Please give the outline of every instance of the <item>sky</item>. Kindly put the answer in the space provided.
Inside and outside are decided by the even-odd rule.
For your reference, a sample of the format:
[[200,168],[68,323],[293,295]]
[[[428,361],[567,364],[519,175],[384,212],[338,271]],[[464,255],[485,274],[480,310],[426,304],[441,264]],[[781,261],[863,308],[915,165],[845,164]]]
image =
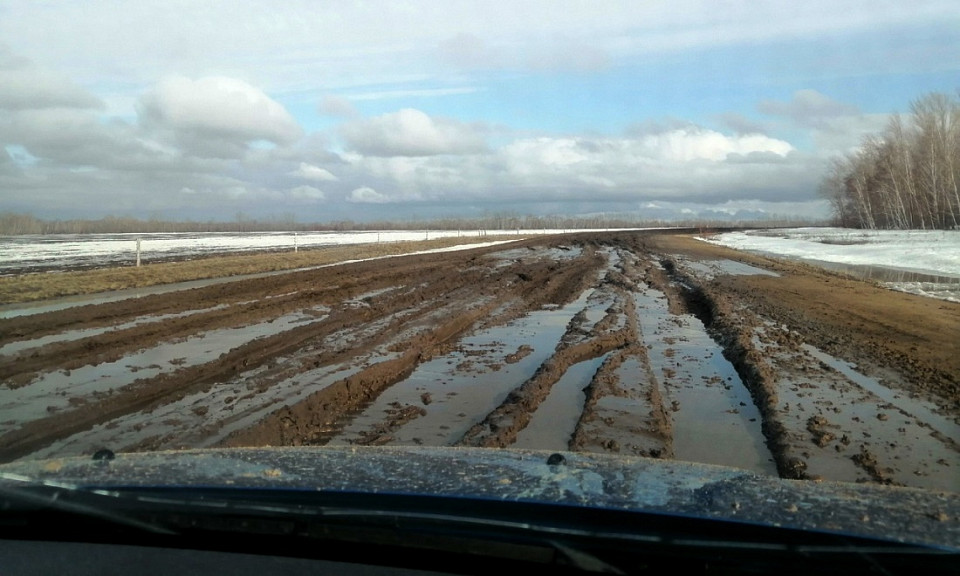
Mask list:
[[126,216],[172,220],[294,219],[300,222],[402,220],[513,215],[649,218],[827,218],[829,209],[816,191],[830,159],[855,150],[864,135],[881,131],[892,113],[909,114],[910,102],[927,93],[960,91],[960,5],[954,0],[667,1],[412,1],[94,0],[76,1],[0,0],[0,210],[54,219]]

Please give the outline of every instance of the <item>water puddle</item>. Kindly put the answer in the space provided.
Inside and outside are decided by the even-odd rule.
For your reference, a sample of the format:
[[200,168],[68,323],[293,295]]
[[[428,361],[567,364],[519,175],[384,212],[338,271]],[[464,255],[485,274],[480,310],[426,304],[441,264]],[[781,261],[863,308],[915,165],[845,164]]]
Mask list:
[[501,404],[509,393],[530,378],[541,364],[552,355],[573,316],[583,308],[593,291],[589,289],[575,301],[563,307],[552,307],[532,312],[503,326],[493,327],[463,338],[454,351],[434,358],[418,366],[411,376],[387,389],[373,402],[350,420],[341,433],[331,438],[330,445],[343,445],[357,442],[401,407],[414,406],[421,408],[420,415],[389,431],[389,438],[382,438],[378,443],[397,445],[418,445],[447,446],[458,442],[468,430]]
[[578,447],[593,452],[629,454],[639,456],[663,458],[672,457],[670,434],[661,418],[660,387],[653,375],[644,350],[636,350],[629,352],[614,352],[625,356],[612,359],[620,361],[602,365],[600,370],[611,370],[604,374],[598,373],[609,385],[599,387],[598,394],[586,418],[580,420],[581,433],[577,439]]
[[682,260],[682,264],[697,275],[709,280],[721,275],[762,275],[766,276],[779,277],[778,273],[732,260],[726,259],[718,260],[696,261],[688,260]]
[[855,365],[835,358],[806,343],[802,348],[815,358],[831,367],[855,384],[876,396],[881,400],[894,406],[901,411],[918,418],[948,438],[960,443],[960,425],[953,421],[935,412],[936,406],[918,399],[914,399],[904,396],[903,392],[893,390],[881,384],[876,380],[858,372]]
[[607,355],[578,363],[570,367],[551,389],[549,394],[533,414],[527,426],[519,432],[516,441],[511,445],[514,448],[548,450],[569,450],[570,442],[583,409],[585,401],[584,389],[589,385],[593,376]]
[[932,274],[918,271],[880,266],[857,265],[809,259],[803,259],[803,261],[828,269],[842,272],[858,279],[879,282],[888,289],[957,302],[960,302],[960,277]]
[[880,266],[860,265],[849,264],[804,258],[803,261],[820,267],[842,272],[863,280],[872,280],[880,282],[898,283],[917,282],[925,282],[941,284],[956,284],[960,290],[960,277],[931,274],[925,272]]
[[182,447],[204,448],[215,446],[234,432],[252,426],[271,413],[285,406],[289,406],[330,385],[359,371],[363,366],[338,366],[320,368],[301,373],[295,377],[265,386],[266,375],[263,367],[240,375],[228,382],[221,383],[150,411],[142,411],[128,414],[56,442],[29,455],[28,459],[63,457],[91,454],[100,448],[107,447],[117,452],[131,449],[151,440],[157,444],[150,449],[178,449]]
[[139,379],[149,378],[184,367],[194,366],[215,360],[224,352],[256,339],[277,334],[305,321],[314,321],[318,318],[311,314],[297,313],[279,317],[271,321],[242,327],[215,330],[192,336],[177,342],[170,342],[123,357],[116,361],[44,374],[29,384],[18,388],[5,390],[0,400],[0,435],[25,423],[80,405],[108,394]]
[[13,342],[0,346],[0,356],[15,354],[27,350],[44,346],[53,343],[73,341],[100,335],[109,332],[117,330],[123,330],[152,323],[162,322],[168,320],[182,318],[198,314],[212,312],[228,308],[232,305],[224,304],[212,307],[169,314],[141,317],[135,320],[115,325],[84,329],[72,330],[29,340]]
[[663,383],[664,397],[668,410],[672,410],[674,455],[676,459],[737,467],[776,476],[776,467],[762,435],[760,414],[734,368],[722,355],[722,350],[706,332],[702,323],[692,315],[673,315],[669,313],[666,296],[650,287],[634,295],[639,323],[654,375]]
[[867,375],[853,365],[805,344],[793,349],[772,343],[783,340],[774,334],[785,329],[769,322],[757,330],[754,341],[778,377],[776,393],[776,419],[786,428],[792,453],[803,458],[808,476],[848,482],[873,481],[871,466],[890,481],[909,486],[933,489],[957,490],[957,475],[948,471],[960,468],[960,454],[955,447],[960,437],[960,426],[938,413],[934,405],[885,385],[878,379]]
[[518,248],[500,251],[489,255],[499,261],[498,267],[504,267],[516,262],[532,258],[541,259],[547,259],[556,261],[571,260],[579,258],[582,254],[582,246],[560,246],[562,247],[546,248],[539,247],[532,250],[528,248]]

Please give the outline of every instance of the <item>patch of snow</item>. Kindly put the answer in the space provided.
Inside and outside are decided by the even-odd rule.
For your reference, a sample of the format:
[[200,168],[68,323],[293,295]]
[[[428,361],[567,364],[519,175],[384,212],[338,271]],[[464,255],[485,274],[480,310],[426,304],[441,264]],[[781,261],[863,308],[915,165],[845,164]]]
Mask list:
[[109,266],[135,263],[138,238],[143,261],[190,258],[217,253],[241,252],[271,250],[275,251],[327,246],[430,240],[441,238],[476,238],[491,235],[515,235],[519,237],[538,235],[604,231],[600,229],[588,230],[531,229],[525,230],[407,230],[329,232],[192,233],[108,234],[71,234],[0,236],[0,275],[26,270],[52,270],[82,266]]
[[[828,263],[885,269],[888,277],[890,271],[907,271],[935,277],[928,281],[904,280],[884,283],[893,289],[960,302],[960,231],[880,230],[856,230],[840,228],[795,228],[723,233],[700,240],[732,248],[815,263]],[[882,279],[880,269],[876,279]]]

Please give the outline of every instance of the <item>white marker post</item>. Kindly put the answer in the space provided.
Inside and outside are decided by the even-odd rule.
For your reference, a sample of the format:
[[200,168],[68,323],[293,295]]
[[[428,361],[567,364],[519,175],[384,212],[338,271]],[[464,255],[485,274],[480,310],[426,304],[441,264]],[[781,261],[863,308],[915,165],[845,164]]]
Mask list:
[[136,238],[136,267],[141,267],[141,238]]
[[294,236],[294,241],[295,253],[299,252],[298,251],[298,235],[295,231]]

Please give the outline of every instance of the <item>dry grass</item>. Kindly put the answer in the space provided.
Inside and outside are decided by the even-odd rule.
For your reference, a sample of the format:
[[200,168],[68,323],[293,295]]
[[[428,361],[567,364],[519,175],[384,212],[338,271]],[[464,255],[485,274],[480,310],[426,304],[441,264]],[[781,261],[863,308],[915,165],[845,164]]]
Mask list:
[[16,276],[0,277],[0,304],[36,301],[72,295],[95,293],[204,279],[296,269],[354,260],[405,254],[417,251],[503,239],[517,240],[517,235],[502,237],[444,238],[433,240],[329,247],[289,252],[223,255],[184,261],[146,264],[140,267],[131,266],[77,271],[30,273]]

